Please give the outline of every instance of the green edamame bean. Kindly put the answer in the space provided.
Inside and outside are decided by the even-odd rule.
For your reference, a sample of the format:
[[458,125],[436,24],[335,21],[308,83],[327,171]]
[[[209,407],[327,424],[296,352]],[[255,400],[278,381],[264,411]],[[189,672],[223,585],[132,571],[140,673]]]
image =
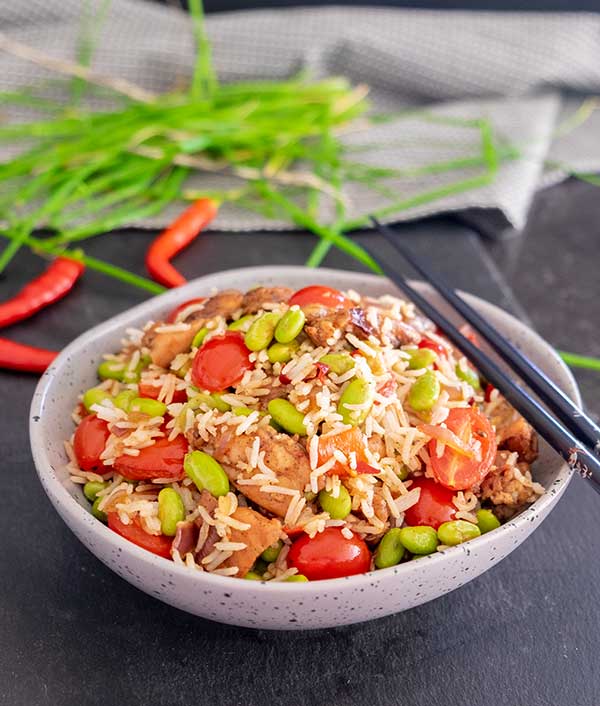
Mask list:
[[184,470],[187,476],[191,478],[199,491],[206,490],[216,497],[226,495],[229,491],[229,482],[228,478],[220,464],[210,455],[201,451],[193,451],[186,454],[184,461]]
[[309,581],[307,577],[301,574],[297,574],[290,576],[284,581],[288,582],[307,582]]
[[177,528],[177,523],[185,519],[185,508],[181,497],[177,491],[172,488],[167,487],[162,489],[158,495],[158,514],[161,524],[161,530],[164,535],[169,536],[175,536]]
[[458,363],[455,368],[456,376],[460,379],[466,382],[475,389],[479,390],[481,387],[481,383],[478,375],[470,366],[466,365],[463,367]]
[[[349,383],[343,391],[338,404],[337,411],[342,417],[343,423],[357,426],[364,422],[369,413],[374,397],[374,390],[373,385],[366,380],[361,378],[356,378]],[[345,405],[365,405],[360,409],[351,409]]]
[[192,362],[188,360],[189,361],[185,362],[182,366],[175,370],[174,371],[175,375],[181,379],[184,379],[186,375],[189,371],[192,366]]
[[481,534],[484,534],[501,526],[499,519],[494,514],[490,509],[481,509],[476,512],[477,524]]
[[210,330],[206,327],[202,327],[195,335],[190,346],[199,348],[208,334]]
[[304,422],[304,414],[296,409],[288,400],[278,398],[271,400],[268,404],[268,411],[274,421],[278,424],[287,432],[291,434],[297,434],[301,436],[306,436],[307,432]]
[[167,410],[167,405],[160,401],[149,398],[135,397],[130,403],[129,412],[138,412],[153,417],[160,417],[164,416]]
[[253,571],[248,571],[244,577],[244,579],[258,581],[262,581],[263,577]]
[[222,395],[225,393],[219,393],[215,392],[210,395],[213,404],[216,409],[221,412],[226,412],[230,410],[231,406],[222,399]]
[[109,360],[105,360],[98,366],[97,373],[102,380],[110,379],[122,381],[123,380],[126,364],[120,361]]
[[321,357],[319,361],[320,362],[328,366],[331,371],[337,375],[343,375],[352,369],[355,365],[353,357],[346,353],[330,353]]
[[431,409],[439,397],[441,389],[439,381],[433,370],[428,370],[413,383],[408,396],[408,401],[411,407],[416,411],[426,411]]
[[236,407],[232,409],[233,414],[237,416],[249,416],[254,410],[251,409],[247,407]]
[[332,493],[325,490],[321,490],[318,495],[319,502],[323,510],[328,513],[332,519],[345,519],[352,510],[352,501],[348,490],[342,485],[340,487],[338,497],[333,497]]
[[296,339],[288,343],[283,343],[277,342],[272,344],[267,351],[268,358],[271,363],[287,363],[293,356],[294,352],[298,349],[300,344]]
[[405,548],[400,539],[401,532],[401,528],[391,528],[384,536],[381,540],[376,550],[374,562],[376,567],[380,569],[386,568],[397,565],[402,559],[405,552]]
[[88,481],[83,488],[83,492],[86,498],[91,502],[95,501],[98,493],[108,487],[109,483],[105,482],[95,481]]
[[289,309],[283,316],[278,323],[275,330],[275,337],[276,341],[283,344],[291,342],[299,335],[303,328],[306,318],[304,312],[299,307]]
[[432,364],[437,358],[436,354],[433,350],[426,348],[421,349],[415,349],[406,351],[410,356],[408,367],[412,370],[425,368]]
[[132,401],[138,397],[138,390],[128,390],[130,389],[119,392],[113,399],[114,406],[126,412],[128,412]]
[[280,314],[273,312],[267,312],[254,321],[245,335],[244,340],[246,347],[252,351],[259,351],[267,348],[273,339],[276,327],[281,318]]
[[94,517],[104,523],[107,523],[107,517],[106,513],[99,509],[98,506],[103,497],[96,497],[92,505],[91,512]]
[[245,315],[229,324],[228,327],[229,330],[236,331],[244,329],[247,323],[249,325],[252,320],[254,319],[254,315]]
[[94,387],[87,390],[83,393],[82,400],[83,404],[88,412],[92,412],[91,407],[95,404],[100,404],[107,399],[111,399],[111,395],[107,393],[107,391],[98,387]]
[[222,400],[222,393],[211,393],[213,394],[198,393],[188,401],[187,405],[194,410],[199,409],[204,404],[210,409],[217,409],[218,411],[225,412],[230,410],[231,406]]
[[269,564],[276,560],[283,546],[283,541],[279,540],[268,547],[261,553],[261,558]]
[[441,543],[449,546],[453,546],[464,542],[474,538],[480,536],[481,532],[478,526],[465,520],[456,520],[443,523],[439,526],[437,533]]
[[401,528],[399,537],[401,542],[406,549],[413,554],[422,555],[430,554],[434,552],[439,543],[437,534],[435,529],[429,526],[414,526]]
[[151,363],[151,359],[149,355],[140,356],[140,360],[133,370],[128,370],[126,365],[123,375],[123,381],[127,383],[138,383],[141,377],[141,372]]
[[406,465],[402,465],[400,469],[396,472],[397,477],[402,481],[406,480],[410,474],[410,470]]

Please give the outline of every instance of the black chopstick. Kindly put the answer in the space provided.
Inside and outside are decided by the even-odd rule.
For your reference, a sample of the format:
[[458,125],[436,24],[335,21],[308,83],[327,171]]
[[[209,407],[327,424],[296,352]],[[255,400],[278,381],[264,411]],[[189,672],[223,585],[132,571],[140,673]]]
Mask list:
[[379,260],[369,245],[362,245],[378,263],[382,270],[411,301],[430,319],[440,328],[451,342],[478,368],[485,378],[499,390],[513,407],[530,423],[547,442],[567,463],[572,469],[591,482],[595,490],[600,493],[600,459],[593,454],[558,421],[551,416],[535,399],[525,392],[507,376],[491,358],[461,334],[453,324],[410,285],[398,271],[387,262]]
[[593,452],[600,455],[600,428],[561,391],[534,363],[530,361],[514,346],[496,330],[475,310],[438,276],[434,273],[395,236],[392,230],[372,217],[371,219],[378,231],[426,281],[430,283],[440,294],[470,324],[528,385],[573,434]]

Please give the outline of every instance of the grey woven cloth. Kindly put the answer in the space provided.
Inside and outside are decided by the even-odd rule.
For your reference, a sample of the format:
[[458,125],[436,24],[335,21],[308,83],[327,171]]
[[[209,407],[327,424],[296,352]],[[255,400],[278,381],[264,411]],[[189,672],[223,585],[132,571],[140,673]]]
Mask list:
[[[210,16],[207,24],[220,80],[286,77],[307,68],[312,76],[344,75],[353,82],[369,84],[374,108],[389,111],[424,105],[434,115],[490,119],[497,136],[520,151],[520,158],[503,163],[496,178],[489,185],[412,207],[387,220],[403,220],[436,213],[460,211],[497,229],[507,226],[522,229],[535,190],[575,171],[600,171],[600,110],[592,113],[580,128],[564,132],[564,121],[582,104],[583,97],[600,93],[600,16],[589,14],[443,12],[369,8],[326,7],[239,12]],[[95,51],[93,68],[102,73],[123,77],[153,91],[166,91],[189,80],[194,52],[188,16],[174,7],[157,6],[138,0],[113,0]],[[363,162],[406,169],[480,154],[480,137],[476,129],[428,121],[417,115],[348,134],[343,138],[351,145],[378,145],[360,154]],[[73,58],[83,2],[79,0],[29,0],[25,3],[0,0],[0,31],[57,57]],[[390,180],[387,185],[404,200],[479,174],[479,167],[459,171]],[[49,71],[0,52],[0,90],[8,90],[52,77]],[[227,205],[220,213],[214,227],[234,230],[282,228],[287,225]],[[353,185],[347,193],[351,216],[369,212],[389,200]],[[231,187],[231,177],[201,176],[198,183],[210,188]],[[135,224],[158,227],[171,219],[171,211]],[[0,160],[8,156],[10,148],[0,145]],[[331,217],[325,205],[322,218]]]

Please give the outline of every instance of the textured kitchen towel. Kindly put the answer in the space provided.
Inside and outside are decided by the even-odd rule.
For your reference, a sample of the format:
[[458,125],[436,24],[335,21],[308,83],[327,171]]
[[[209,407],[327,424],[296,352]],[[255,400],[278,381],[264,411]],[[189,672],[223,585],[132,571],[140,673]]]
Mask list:
[[[208,17],[208,30],[220,80],[289,77],[304,68],[313,76],[344,75],[355,83],[368,83],[375,108],[387,111],[425,105],[434,115],[490,119],[499,138],[519,149],[521,157],[503,164],[495,181],[484,187],[413,207],[388,220],[402,220],[442,212],[460,211],[498,227],[522,228],[535,190],[575,171],[600,171],[600,110],[593,113],[577,130],[560,129],[586,95],[600,94],[600,16],[590,14],[441,12],[374,8],[325,7],[235,12]],[[152,91],[166,91],[190,80],[193,50],[189,18],[178,9],[135,0],[113,0],[99,35],[92,66],[99,72],[128,79]],[[374,146],[361,154],[362,161],[403,170],[480,153],[480,137],[475,129],[422,120],[417,115],[349,134],[344,138],[350,145]],[[79,0],[29,0],[25,3],[0,0],[0,32],[57,57],[73,58],[84,3]],[[0,51],[0,90],[8,90],[53,77],[51,72]],[[390,179],[388,187],[404,199],[478,174],[478,167],[460,172]],[[236,230],[281,228],[286,225],[230,206],[223,208],[214,227]],[[353,185],[347,190],[351,216],[368,212],[388,199]],[[198,178],[199,185],[215,189],[232,185],[231,177],[207,175]],[[158,227],[171,219],[173,211],[135,224]],[[0,144],[0,160],[7,158],[11,150]],[[98,7],[100,0],[90,0],[91,8]],[[331,217],[325,204],[322,218]],[[25,113],[10,118],[28,118]]]

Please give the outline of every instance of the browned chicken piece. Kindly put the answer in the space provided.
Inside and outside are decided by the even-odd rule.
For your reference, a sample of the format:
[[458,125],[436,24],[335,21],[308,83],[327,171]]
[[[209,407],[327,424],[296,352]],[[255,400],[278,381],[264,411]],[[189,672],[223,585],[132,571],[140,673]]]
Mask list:
[[189,328],[183,331],[157,332],[156,329],[167,324],[161,323],[156,324],[145,333],[142,343],[149,348],[151,357],[154,364],[167,369],[172,361],[178,354],[188,351],[197,332],[210,320],[218,316],[229,318],[235,311],[239,310],[244,296],[238,290],[225,290],[206,300],[202,309],[195,311],[189,315],[183,323],[188,324]]
[[383,492],[377,486],[374,490],[373,501],[372,501],[374,512],[376,517],[383,522],[387,522],[389,515],[389,509],[388,505],[383,496]]
[[281,535],[282,529],[280,521],[276,519],[267,519],[256,511],[246,507],[239,507],[231,517],[239,521],[250,525],[250,528],[244,531],[232,528],[228,541],[246,543],[246,548],[236,552],[221,565],[225,568],[235,566],[239,568],[237,577],[244,577],[251,569],[255,562],[262,552],[277,541]]
[[505,450],[501,450],[496,455],[495,464],[492,469],[481,483],[481,500],[489,500],[495,505],[501,505],[513,508],[518,508],[523,505],[534,502],[539,496],[534,487],[528,463],[510,463],[512,452]]
[[[260,449],[265,452],[265,464],[276,474],[279,486],[303,492],[310,479],[310,467],[307,453],[302,445],[286,434],[276,432],[271,426],[263,426],[255,433],[236,436],[233,431],[224,431],[215,440],[211,440],[212,454],[216,460],[222,463],[229,479],[233,482],[253,476],[258,470],[244,471],[239,467],[247,464],[255,436],[259,436],[261,444]],[[291,499],[290,495],[279,493],[269,493],[261,491],[259,486],[243,485],[238,488],[251,501],[268,511],[281,517],[285,516]],[[197,449],[207,445],[196,435],[191,435],[190,441]]]
[[509,404],[506,400],[502,399],[491,415],[491,421],[496,430],[496,436],[499,449],[517,452],[519,460],[531,464],[538,456],[538,437],[532,426],[515,410]]
[[243,315],[252,314],[263,308],[263,305],[267,303],[280,303],[287,302],[295,292],[287,287],[258,287],[245,294],[242,305],[242,311]]

